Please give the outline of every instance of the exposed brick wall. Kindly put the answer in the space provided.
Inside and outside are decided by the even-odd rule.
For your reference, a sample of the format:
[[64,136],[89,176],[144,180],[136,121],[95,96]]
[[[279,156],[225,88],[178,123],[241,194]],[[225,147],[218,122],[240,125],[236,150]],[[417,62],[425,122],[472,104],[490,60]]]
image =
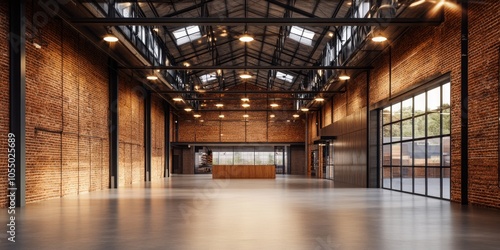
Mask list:
[[478,204],[500,208],[499,165],[498,153],[499,139],[499,112],[498,108],[499,102],[499,64],[500,42],[500,21],[498,17],[500,6],[496,0],[490,0],[479,3],[471,2],[469,16],[469,60],[470,64],[469,73],[469,201],[474,204]]
[[5,167],[0,168],[0,208],[6,207],[7,203],[7,173],[8,175],[6,164],[8,162],[7,157],[7,142],[9,130],[9,56],[8,34],[9,26],[8,2],[3,0],[0,4],[0,81],[0,134],[0,161]]
[[59,20],[52,20],[42,29],[43,39],[48,43],[41,49],[36,49],[31,43],[27,43],[26,100],[26,199],[27,203],[63,196],[107,188],[108,184],[108,140],[107,123],[108,113],[107,108],[108,98],[106,57],[82,37]]
[[145,164],[144,141],[144,116],[145,94],[145,89],[139,85],[129,76],[123,73],[119,75],[119,122],[119,153],[118,186],[128,186],[135,183],[139,183],[145,180],[145,172],[144,168]]
[[323,122],[322,127],[328,126],[329,125],[333,122],[333,118],[332,113],[333,112],[332,103],[333,99],[331,97],[327,102],[325,99],[325,102],[323,106],[322,105],[323,115]]
[[[265,95],[257,94],[259,95],[249,95],[251,106],[247,112],[241,108],[241,100],[224,100],[224,107],[217,111],[208,111],[200,112],[202,118],[194,118],[192,112],[189,113],[181,111],[178,121],[179,123],[179,137],[178,142],[253,142],[257,143],[264,142],[303,142],[305,139],[303,116],[295,120],[292,116],[295,112],[285,111],[293,108],[293,101],[279,101],[280,106],[273,112],[276,116],[275,118],[269,118],[270,112],[256,111],[250,111],[254,109],[260,110],[267,109],[269,104],[265,99]],[[239,85],[230,90],[262,90],[253,85]],[[215,102],[205,102],[206,108],[211,109],[215,109]],[[224,111],[227,109],[240,109],[243,111]],[[248,114],[249,118],[245,120],[243,114]],[[221,113],[225,117],[221,119],[218,117]]]
[[157,181],[162,180],[164,173],[165,149],[165,130],[165,118],[163,108],[163,103],[161,99],[153,94],[152,100],[151,111],[151,132],[152,140],[151,138],[152,147],[151,151],[152,155],[151,164],[151,181]]

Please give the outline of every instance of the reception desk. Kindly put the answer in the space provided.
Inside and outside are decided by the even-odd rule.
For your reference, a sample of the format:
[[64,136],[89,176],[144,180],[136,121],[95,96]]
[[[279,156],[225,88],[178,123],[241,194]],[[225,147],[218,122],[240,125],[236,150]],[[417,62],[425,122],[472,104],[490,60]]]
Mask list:
[[213,165],[212,170],[212,179],[226,179],[233,178],[246,179],[244,178],[251,179],[275,179],[276,175],[275,165]]

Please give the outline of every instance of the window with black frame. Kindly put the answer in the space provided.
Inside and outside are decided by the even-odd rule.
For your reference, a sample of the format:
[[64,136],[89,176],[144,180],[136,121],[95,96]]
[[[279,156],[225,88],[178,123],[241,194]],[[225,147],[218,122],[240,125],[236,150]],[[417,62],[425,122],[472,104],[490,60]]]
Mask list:
[[451,129],[450,108],[450,83],[448,82],[385,108],[381,110],[382,123],[381,174],[383,188],[450,200],[450,133]]

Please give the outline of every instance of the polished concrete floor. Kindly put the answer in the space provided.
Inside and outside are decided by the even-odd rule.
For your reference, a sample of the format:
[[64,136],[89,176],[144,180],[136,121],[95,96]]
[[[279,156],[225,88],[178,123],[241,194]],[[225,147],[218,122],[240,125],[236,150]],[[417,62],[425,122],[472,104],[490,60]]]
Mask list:
[[[1,231],[0,249],[168,249],[381,249],[500,249],[500,210],[460,205],[437,199],[422,197],[388,190],[353,188],[331,181],[287,176],[280,176],[275,180],[212,180],[210,175],[171,176],[163,183],[145,187],[135,187],[95,192],[35,203],[16,210],[16,243],[7,242],[6,226]],[[6,225],[8,216],[6,209],[0,209],[0,224]]]

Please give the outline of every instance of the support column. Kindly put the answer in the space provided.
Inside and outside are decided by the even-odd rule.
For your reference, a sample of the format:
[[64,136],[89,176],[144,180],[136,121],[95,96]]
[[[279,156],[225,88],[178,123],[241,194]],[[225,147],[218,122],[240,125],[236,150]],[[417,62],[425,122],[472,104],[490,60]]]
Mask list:
[[145,161],[145,181],[148,182],[151,180],[151,156],[152,158],[151,150],[152,148],[151,137],[151,92],[148,90],[146,90],[145,97],[145,103],[144,107],[145,107],[144,125],[144,129]]
[[171,150],[170,135],[170,129],[171,131],[170,124],[170,105],[166,102],[164,102],[164,144],[165,142],[164,151],[165,158],[164,167],[164,177],[169,177],[170,175],[170,167],[169,169],[170,163],[170,154]]
[[468,204],[468,180],[469,182],[468,173],[468,161],[469,157],[468,152],[468,0],[461,0],[462,9],[461,32],[461,202],[464,206]]
[[11,194],[15,193],[15,207],[21,207],[26,205],[26,136],[25,132],[26,102],[26,67],[25,32],[26,28],[25,21],[25,0],[9,0],[9,56],[10,72],[9,76],[10,98],[10,117],[9,150],[9,164],[12,156],[15,165],[9,165],[9,172],[12,166],[15,170],[15,178],[9,178],[9,190],[8,194],[12,200]]
[[118,136],[119,134],[119,127],[118,120],[119,110],[118,101],[119,103],[118,94],[118,64],[114,59],[110,58],[108,62],[109,72],[109,109],[110,113],[109,126],[109,147],[110,151],[109,160],[109,170],[110,178],[109,187],[112,189],[118,187],[118,174],[119,140]]

